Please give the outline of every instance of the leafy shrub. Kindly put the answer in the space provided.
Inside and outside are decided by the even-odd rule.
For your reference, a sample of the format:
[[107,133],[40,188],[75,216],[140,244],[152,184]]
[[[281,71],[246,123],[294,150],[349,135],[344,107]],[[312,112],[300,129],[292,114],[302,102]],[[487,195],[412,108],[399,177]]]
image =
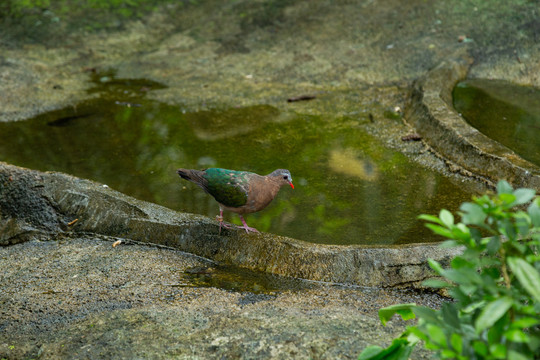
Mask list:
[[448,270],[435,261],[430,261],[430,266],[443,280],[426,280],[426,285],[436,288],[446,288],[454,300],[443,304],[439,310],[408,304],[395,305],[379,310],[379,317],[384,324],[397,313],[405,320],[418,317],[416,326],[411,326],[385,350],[375,345],[368,347],[360,355],[359,360],[392,359],[407,359],[417,342],[423,340],[427,349],[435,350],[440,359],[513,359],[517,360],[540,359],[540,256],[538,252],[540,245],[540,197],[533,200],[536,191],[529,189],[513,189],[505,180],[497,184],[497,193],[492,196],[484,195],[460,206],[461,222],[455,224],[453,214],[443,209],[438,216],[420,215],[421,219],[428,221],[427,225],[432,231],[449,239],[442,246],[464,246],[464,253],[452,260]]

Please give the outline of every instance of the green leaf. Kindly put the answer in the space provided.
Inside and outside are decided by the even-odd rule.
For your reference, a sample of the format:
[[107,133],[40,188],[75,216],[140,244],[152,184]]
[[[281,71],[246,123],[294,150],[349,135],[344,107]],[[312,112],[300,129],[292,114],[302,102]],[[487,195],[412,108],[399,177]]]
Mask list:
[[519,329],[510,329],[504,333],[504,336],[509,340],[513,342],[524,343],[529,342],[530,340],[529,336]]
[[527,210],[528,213],[531,219],[532,224],[536,227],[540,227],[540,207],[538,203],[540,198],[530,204]]
[[456,256],[451,262],[451,264],[452,268],[456,269],[465,268],[473,268],[474,266],[475,265],[463,257],[461,256]]
[[508,352],[508,359],[517,360],[530,360],[531,358],[530,356],[526,356],[521,353],[510,349]]
[[459,224],[451,227],[452,238],[457,240],[461,240],[463,242],[467,241],[471,238],[469,230],[464,224],[461,223]]
[[471,268],[464,267],[456,269],[452,268],[444,271],[443,276],[448,279],[458,284],[463,285],[480,284],[482,280],[480,275],[475,270]]
[[513,299],[509,297],[505,296],[498,299],[487,304],[480,314],[478,318],[476,319],[475,326],[477,333],[479,333],[486,329],[490,327],[506,313],[511,307],[513,303]]
[[508,242],[509,245],[515,249],[521,254],[524,254],[527,250],[528,249],[526,245],[521,243],[517,241],[511,241],[513,242]]
[[462,353],[463,341],[462,337],[458,334],[456,333],[452,333],[450,342],[452,347],[459,356]]
[[500,221],[499,222],[498,227],[500,232],[511,240],[515,240],[516,236],[516,231],[515,231],[513,223],[508,219],[504,219]]
[[428,259],[428,263],[431,268],[438,274],[441,275],[443,274],[445,270],[442,267],[436,260]]
[[423,214],[422,214],[418,216],[418,219],[428,221],[439,224],[440,225],[444,225],[439,218],[433,215]]
[[514,202],[513,201],[512,206],[521,205],[527,203],[534,198],[535,194],[535,190],[526,188],[520,188],[516,190],[515,189],[514,194],[516,198]]
[[409,359],[409,357],[416,344],[409,343],[407,339],[394,339],[391,345],[388,349],[389,351],[389,356],[385,356],[379,359],[384,360],[405,360]]
[[431,309],[430,308],[417,306],[413,308],[413,311],[416,316],[424,320],[425,320],[426,323],[431,324],[442,325],[443,323],[439,318],[437,312]]
[[410,326],[412,327],[408,327],[407,330],[409,333],[409,341],[412,342],[410,338],[415,338],[416,340],[416,342],[421,341],[427,341],[427,334],[423,331],[418,328],[418,326]]
[[499,195],[500,200],[502,200],[504,208],[505,209],[507,209],[511,207],[511,203],[512,204],[515,202],[516,198],[516,196],[512,194],[505,194],[505,193]]
[[447,249],[452,248],[459,246],[458,242],[457,242],[454,240],[446,240],[442,242],[439,247],[443,249]]
[[515,226],[517,227],[519,234],[520,234],[524,237],[528,234],[531,227],[531,222],[530,218],[528,214],[522,211],[517,211],[513,216],[515,220]]
[[477,309],[485,306],[486,302],[485,300],[480,300],[482,301],[472,303],[470,304],[466,307],[462,309],[462,312],[465,313],[471,313]]
[[427,324],[427,328],[428,334],[432,341],[433,342],[443,347],[447,347],[447,341],[446,336],[442,328],[439,326],[432,324]]
[[445,281],[437,279],[428,279],[424,281],[423,281],[422,285],[426,287],[439,288],[444,288],[452,286],[453,285]]
[[512,322],[511,327],[511,328],[522,329],[528,328],[533,326],[536,325],[540,324],[540,319],[529,317],[524,317],[519,319]]
[[499,251],[501,244],[500,237],[498,236],[494,236],[490,238],[489,239],[489,240],[486,248],[489,255],[493,255],[497,253]]
[[441,309],[443,320],[447,326],[449,326],[455,329],[459,329],[460,327],[460,321],[458,317],[458,310],[457,312],[455,303],[444,303]]
[[513,189],[511,185],[506,181],[504,180],[500,180],[497,185],[497,192],[498,194],[502,194],[506,193],[507,194],[511,194],[513,193]]
[[492,356],[496,359],[507,359],[506,352],[506,346],[502,344],[498,343],[497,344],[493,344],[489,346],[489,350]]
[[473,348],[476,354],[480,355],[483,358],[487,356],[488,350],[488,349],[487,345],[483,342],[478,340],[475,340],[473,343]]
[[452,214],[452,213],[445,209],[442,209],[440,212],[439,217],[440,219],[443,223],[445,225],[449,228],[453,226],[454,224],[454,217]]
[[359,360],[372,360],[378,357],[384,350],[382,347],[378,346],[369,346],[363,350],[358,359]]
[[451,238],[453,237],[451,231],[444,227],[437,225],[429,223],[428,223],[424,225],[434,232],[434,233],[440,235],[444,237]]
[[509,257],[507,260],[509,266],[516,277],[525,290],[538,302],[540,302],[540,273],[531,265],[521,258]]
[[487,216],[487,214],[483,211],[482,207],[474,203],[465,202],[460,206],[460,210],[463,211],[462,218],[462,222],[465,224],[477,224],[475,225],[483,224]]
[[[471,235],[472,238],[477,242],[478,242],[482,239],[483,235],[481,231],[479,229],[475,228],[470,228],[469,231]],[[490,227],[486,225],[482,225],[481,227],[489,231],[489,232],[493,232],[493,231]]]
[[399,314],[403,320],[407,320],[414,319],[415,315],[413,309],[417,305],[413,303],[408,304],[400,304],[394,305],[380,309],[378,313],[381,321],[384,326],[395,314]]
[[470,296],[477,292],[478,288],[478,286],[473,284],[462,284],[459,286],[463,293],[466,294],[467,297],[472,297]]
[[387,348],[383,349],[378,346],[370,346],[363,350],[358,359],[359,360],[407,360],[409,357],[416,343],[411,343],[405,338],[399,338],[393,340],[392,344]]
[[456,359],[456,352],[450,349],[442,349],[441,353],[440,353],[442,358],[445,359]]

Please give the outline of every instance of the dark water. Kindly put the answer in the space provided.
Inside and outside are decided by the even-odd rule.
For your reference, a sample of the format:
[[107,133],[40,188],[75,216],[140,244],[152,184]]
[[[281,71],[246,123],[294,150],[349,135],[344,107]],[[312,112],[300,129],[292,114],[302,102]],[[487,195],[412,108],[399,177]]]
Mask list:
[[[115,189],[140,199],[157,203],[173,209],[215,217],[219,211],[217,203],[196,186],[179,178],[175,171],[178,167],[190,168],[221,167],[267,174],[277,168],[287,168],[291,171],[295,188],[284,187],[270,206],[261,212],[246,216],[247,223],[260,230],[317,243],[338,244],[391,244],[438,241],[416,216],[422,213],[437,214],[442,207],[456,211],[461,203],[470,199],[471,193],[440,175],[411,162],[399,152],[390,150],[363,130],[364,120],[351,118],[330,121],[318,116],[284,114],[274,107],[265,105],[194,112],[186,112],[183,108],[147,100],[145,94],[162,86],[149,81],[116,79],[113,74],[95,74],[94,80],[99,98],[76,106],[48,113],[26,121],[0,124],[0,160],[29,168],[60,171],[104,183]],[[241,224],[236,214],[226,214],[226,220]]]
[[528,161],[540,166],[540,90],[532,87],[520,86],[508,82],[497,80],[476,79],[463,81],[456,86],[453,93],[454,105],[455,109],[463,115],[470,124],[484,134],[511,149]]
[[187,270],[182,277],[185,283],[180,286],[203,287],[214,287],[236,292],[247,292],[255,294],[272,294],[280,291],[295,290],[303,290],[315,287],[316,283],[300,279],[290,278],[272,274],[253,271],[246,269],[242,269],[230,266],[213,266],[207,267],[199,266]]

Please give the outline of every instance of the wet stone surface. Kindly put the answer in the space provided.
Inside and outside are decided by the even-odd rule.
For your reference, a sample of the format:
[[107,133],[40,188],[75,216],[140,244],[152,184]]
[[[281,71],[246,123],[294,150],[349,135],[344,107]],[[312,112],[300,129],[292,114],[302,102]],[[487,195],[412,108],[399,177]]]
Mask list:
[[[2,272],[0,284],[0,356],[6,358],[58,357],[63,358],[132,357],[242,357],[353,358],[369,343],[378,342],[381,336],[396,335],[404,328],[404,322],[396,321],[384,328],[375,316],[378,308],[398,302],[414,302],[436,308],[443,299],[437,295],[423,292],[333,285],[274,277],[271,282],[266,275],[230,269],[212,270],[215,265],[197,257],[170,249],[134,244],[122,244],[112,247],[117,238],[99,237],[82,237],[75,239],[68,236],[44,242],[36,241],[0,248],[0,262],[10,265]],[[222,283],[236,281],[243,283],[242,287],[219,288]],[[202,272],[214,281],[202,281],[194,274]]]

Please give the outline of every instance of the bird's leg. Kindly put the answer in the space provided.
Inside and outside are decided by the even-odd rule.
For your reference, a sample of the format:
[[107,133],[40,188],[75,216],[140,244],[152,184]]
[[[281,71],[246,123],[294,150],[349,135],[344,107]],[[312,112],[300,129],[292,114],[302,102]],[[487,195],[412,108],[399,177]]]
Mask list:
[[230,225],[226,224],[223,220],[223,210],[220,206],[220,215],[218,216],[216,216],[216,220],[219,221],[219,233],[220,235],[221,231],[222,226],[227,229],[231,228],[230,227]]
[[255,232],[259,233],[260,232],[256,229],[248,226],[246,222],[242,216],[242,215],[239,214],[239,216],[243,224],[243,226],[238,226],[238,228],[242,228],[246,230],[247,233],[249,233],[249,231]]

